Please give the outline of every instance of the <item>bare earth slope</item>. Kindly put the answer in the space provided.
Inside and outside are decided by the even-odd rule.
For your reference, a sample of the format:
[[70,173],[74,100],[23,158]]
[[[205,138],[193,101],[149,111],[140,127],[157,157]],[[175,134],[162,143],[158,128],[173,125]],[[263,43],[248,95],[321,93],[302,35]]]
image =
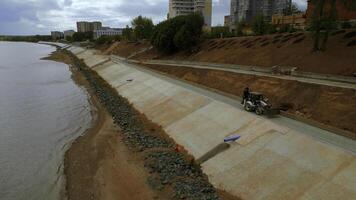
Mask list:
[[[270,67],[278,65],[283,66],[297,67],[301,71],[305,71],[319,73],[345,75],[350,76],[356,73],[356,30],[350,30],[346,31],[340,31],[332,33],[328,42],[326,52],[321,52],[311,53],[313,41],[311,33],[278,34],[265,36],[229,38],[225,39],[217,39],[207,40],[202,43],[198,51],[192,54],[184,53],[178,53],[170,56],[158,54],[154,49],[135,57],[137,59],[169,59],[186,60],[208,62],[236,64],[253,66]],[[122,44],[118,49],[125,49],[126,45]]]

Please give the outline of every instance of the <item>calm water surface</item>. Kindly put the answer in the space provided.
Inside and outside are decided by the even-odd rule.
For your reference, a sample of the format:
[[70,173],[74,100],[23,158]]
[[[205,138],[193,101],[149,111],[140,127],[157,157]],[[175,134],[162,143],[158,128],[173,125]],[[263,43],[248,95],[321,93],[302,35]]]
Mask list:
[[88,97],[84,89],[77,86],[71,79],[71,73],[67,65],[61,63],[39,59],[56,50],[52,46],[27,43],[18,43],[0,42],[0,200],[58,200],[63,190],[63,181],[62,170],[64,153],[74,139],[80,135],[90,126],[91,118]]

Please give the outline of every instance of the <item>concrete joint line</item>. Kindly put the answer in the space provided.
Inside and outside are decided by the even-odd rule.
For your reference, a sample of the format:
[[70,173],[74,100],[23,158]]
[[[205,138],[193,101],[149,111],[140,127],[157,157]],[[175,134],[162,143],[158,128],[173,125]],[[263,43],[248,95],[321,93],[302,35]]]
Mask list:
[[103,61],[91,67],[93,69],[108,62],[112,60],[109,58],[108,58]]

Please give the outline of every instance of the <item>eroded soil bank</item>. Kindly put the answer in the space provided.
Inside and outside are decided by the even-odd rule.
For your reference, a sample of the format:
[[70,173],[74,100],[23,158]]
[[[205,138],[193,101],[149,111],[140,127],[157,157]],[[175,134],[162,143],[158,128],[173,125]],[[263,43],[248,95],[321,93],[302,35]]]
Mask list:
[[[356,29],[350,29],[348,30],[341,30],[333,32],[330,36],[325,51],[321,52],[312,52],[313,42],[313,37],[311,33],[305,32],[288,33],[259,36],[254,36],[204,40],[193,52],[178,52],[170,55],[159,53],[155,48],[135,56],[131,59],[142,60],[153,59],[193,61],[234,64],[263,67],[270,68],[274,66],[281,66],[296,67],[298,71],[311,72],[325,74],[332,74],[348,76],[355,76],[356,72],[356,61],[355,57],[356,47]],[[98,49],[103,51],[104,54],[115,54],[120,56],[127,57],[137,52],[150,46],[149,42],[121,42],[110,45],[104,45]]]
[[68,199],[128,199],[132,200],[139,199],[228,199],[238,199],[222,191],[218,191],[209,183],[207,178],[189,155],[175,144],[160,127],[150,121],[131,106],[129,102],[123,98],[93,71],[69,52],[63,50],[59,50],[51,56],[55,60],[65,62],[72,66],[73,78],[84,85],[91,96],[91,100],[96,109],[97,118],[92,128],[74,142],[65,157],[65,173],[67,181],[66,187]]

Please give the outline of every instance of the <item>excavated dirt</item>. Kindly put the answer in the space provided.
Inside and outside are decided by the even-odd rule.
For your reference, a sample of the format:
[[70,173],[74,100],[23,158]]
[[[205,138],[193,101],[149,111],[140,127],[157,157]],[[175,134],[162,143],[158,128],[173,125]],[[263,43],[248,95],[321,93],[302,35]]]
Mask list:
[[136,52],[151,46],[148,42],[130,42],[122,41],[120,42],[116,42],[110,45],[101,45],[96,47],[96,49],[100,50],[104,53],[103,54],[109,55],[110,54],[118,55],[123,57],[127,57],[135,53]]
[[[301,71],[329,74],[352,76],[356,73],[356,30],[341,30],[332,32],[325,52],[312,52],[313,39],[311,34],[307,32],[297,33],[276,34],[272,35],[251,37],[241,37],[222,39],[213,39],[204,41],[194,53],[181,52],[171,55],[163,55],[159,53],[154,49],[138,55],[132,59],[142,60],[149,59],[170,59],[222,63],[267,67],[280,66],[296,67]],[[136,51],[145,47],[149,46],[149,42],[137,44],[133,43],[121,42],[111,53],[126,57]]]
[[241,96],[244,88],[248,86],[254,91],[259,91],[266,95],[274,106],[280,106],[289,108],[288,112],[332,126],[356,133],[356,125],[355,121],[356,117],[356,91],[352,89],[347,89],[304,83],[296,81],[284,80],[273,78],[239,74],[214,70],[197,69],[181,67],[145,65],[147,67],[187,81],[195,83],[230,94],[237,96]]

